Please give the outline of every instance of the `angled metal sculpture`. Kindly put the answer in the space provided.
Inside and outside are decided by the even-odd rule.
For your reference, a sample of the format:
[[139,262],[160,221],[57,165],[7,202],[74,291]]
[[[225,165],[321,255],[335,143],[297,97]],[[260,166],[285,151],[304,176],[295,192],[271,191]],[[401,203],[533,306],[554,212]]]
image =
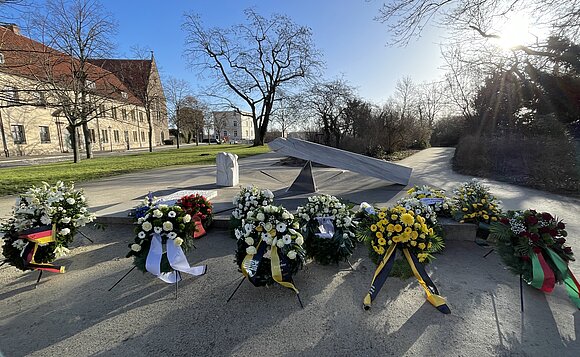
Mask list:
[[298,139],[291,139],[278,138],[268,144],[271,150],[283,155],[302,159],[325,165],[331,167],[343,169],[368,176],[407,186],[412,172],[411,168],[358,154],[322,145]]
[[311,161],[307,161],[307,162],[302,169],[290,187],[285,191],[290,192],[296,192],[313,193],[317,191],[317,187],[312,172],[312,166]]

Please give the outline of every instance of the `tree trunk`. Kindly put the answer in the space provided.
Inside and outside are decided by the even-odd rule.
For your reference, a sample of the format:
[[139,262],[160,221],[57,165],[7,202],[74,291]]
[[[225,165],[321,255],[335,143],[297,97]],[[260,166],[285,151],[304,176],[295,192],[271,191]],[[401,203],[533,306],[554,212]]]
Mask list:
[[147,111],[148,129],[148,138],[149,148],[149,152],[152,152],[153,150],[153,144],[152,146],[153,138],[153,134],[152,121],[151,116],[149,111]]
[[80,155],[78,145],[78,136],[77,131],[75,126],[70,125],[66,127],[69,134],[71,143],[71,147],[73,154],[73,162],[77,164],[80,160]]
[[88,127],[88,123],[84,122],[82,125],[82,128],[84,137],[84,141],[86,153],[86,159],[90,159],[94,157],[93,152],[93,146],[92,139],[90,135],[90,131]]

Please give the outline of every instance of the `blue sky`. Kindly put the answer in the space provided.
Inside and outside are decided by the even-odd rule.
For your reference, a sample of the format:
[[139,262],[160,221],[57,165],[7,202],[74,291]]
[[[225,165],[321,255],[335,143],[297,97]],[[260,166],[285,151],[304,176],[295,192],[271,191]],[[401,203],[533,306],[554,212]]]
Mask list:
[[187,62],[183,56],[184,36],[181,27],[184,12],[191,12],[200,14],[205,24],[210,26],[227,27],[244,21],[243,10],[251,6],[264,16],[274,13],[286,14],[297,23],[311,28],[317,47],[323,54],[326,65],[325,77],[331,80],[341,75],[358,89],[359,96],[378,104],[384,102],[393,93],[397,79],[408,75],[416,82],[437,80],[442,74],[437,31],[433,29],[426,32],[422,38],[403,48],[386,46],[388,35],[386,26],[373,20],[383,0],[219,0],[145,0],[137,1],[115,0],[100,0],[105,8],[113,14],[118,23],[117,52],[119,56],[131,57],[131,47],[137,45],[153,49],[162,74],[185,79],[195,88],[199,83],[196,73],[187,67]]

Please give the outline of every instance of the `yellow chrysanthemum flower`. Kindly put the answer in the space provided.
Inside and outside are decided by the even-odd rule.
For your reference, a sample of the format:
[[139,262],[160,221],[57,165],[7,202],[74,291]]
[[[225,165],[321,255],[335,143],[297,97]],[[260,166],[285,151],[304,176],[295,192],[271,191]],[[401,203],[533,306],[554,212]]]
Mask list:
[[401,225],[400,224],[396,224],[394,228],[395,232],[397,232],[397,233],[402,231],[403,229]]
[[393,220],[394,221],[398,219],[398,215],[394,214],[391,215],[391,220]]
[[465,211],[463,212],[468,211],[468,209],[464,207],[463,209],[462,207],[462,211]]
[[412,228],[410,227],[406,227],[404,230],[405,233],[410,234],[412,232]]
[[377,242],[378,242],[379,245],[382,246],[386,245],[386,241],[385,239],[381,237],[382,238],[379,238]]
[[386,226],[387,231],[392,233],[393,231],[394,233],[395,227],[393,224],[388,224],[387,228]]
[[401,216],[401,221],[407,226],[412,226],[415,220],[412,215],[408,214],[410,213],[406,213],[402,215]]
[[377,238],[381,239],[382,237],[383,239],[383,235],[382,232],[376,232],[375,234]]
[[378,252],[377,253],[381,255],[383,255],[385,252],[384,246],[383,248],[382,246],[378,248]]
[[417,239],[419,235],[417,231],[412,231],[411,234],[411,238],[412,240],[416,240]]
[[424,250],[426,247],[425,243],[419,243],[418,246],[419,249]]
[[376,232],[377,230],[377,226],[373,224],[370,228],[372,232]]
[[398,243],[401,241],[401,236],[399,235],[397,235],[392,238],[393,242]]
[[412,245],[414,248],[417,244],[417,241],[413,240],[410,242],[411,247]]
[[381,220],[382,219],[386,217],[386,214],[383,212],[379,212],[378,216]]
[[489,219],[489,216],[486,214],[484,214],[483,217],[486,221],[487,220]]

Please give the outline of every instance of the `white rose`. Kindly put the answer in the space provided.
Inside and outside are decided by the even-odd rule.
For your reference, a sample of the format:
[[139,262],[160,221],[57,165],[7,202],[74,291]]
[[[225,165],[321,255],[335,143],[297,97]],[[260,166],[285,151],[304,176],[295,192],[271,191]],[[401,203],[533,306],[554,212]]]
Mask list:
[[147,221],[142,224],[142,228],[145,232],[149,232],[153,227],[151,223]]
[[163,215],[163,214],[160,210],[156,209],[152,212],[153,217],[157,218],[161,218]]
[[300,235],[296,238],[295,242],[297,242],[295,243],[301,246],[303,245],[304,241],[303,237]]
[[265,217],[265,215],[261,212],[260,212],[256,215],[256,219],[259,221],[264,221]]
[[264,227],[267,232],[268,230],[268,232],[272,230],[273,226],[270,222],[266,222],[268,223],[265,223]]
[[70,229],[68,228],[64,228],[58,232],[62,235],[66,235],[70,234]]
[[250,255],[252,255],[256,254],[257,251],[255,247],[254,246],[250,246],[246,248],[246,253]]
[[188,214],[186,214],[183,218],[183,222],[185,223],[189,223],[191,220],[191,216]]
[[246,238],[245,239],[245,243],[251,246],[254,244],[254,239],[252,237],[248,237]]
[[141,245],[137,244],[132,244],[131,246],[131,250],[137,252],[139,252],[141,249]]
[[174,239],[174,244],[177,246],[181,246],[183,242],[183,239],[179,237],[178,237]]
[[70,197],[66,199],[66,202],[71,205],[72,205],[76,202],[74,198]]
[[163,223],[163,230],[167,231],[171,231],[173,230],[173,226],[172,222],[168,221],[167,221]]
[[288,211],[287,213],[286,211],[282,213],[282,218],[285,219],[289,219],[290,217],[288,213]]
[[278,248],[283,248],[285,244],[283,240],[281,239],[277,241],[276,244]]
[[297,253],[293,250],[292,250],[288,252],[287,255],[288,258],[293,260],[296,259],[297,255]]

